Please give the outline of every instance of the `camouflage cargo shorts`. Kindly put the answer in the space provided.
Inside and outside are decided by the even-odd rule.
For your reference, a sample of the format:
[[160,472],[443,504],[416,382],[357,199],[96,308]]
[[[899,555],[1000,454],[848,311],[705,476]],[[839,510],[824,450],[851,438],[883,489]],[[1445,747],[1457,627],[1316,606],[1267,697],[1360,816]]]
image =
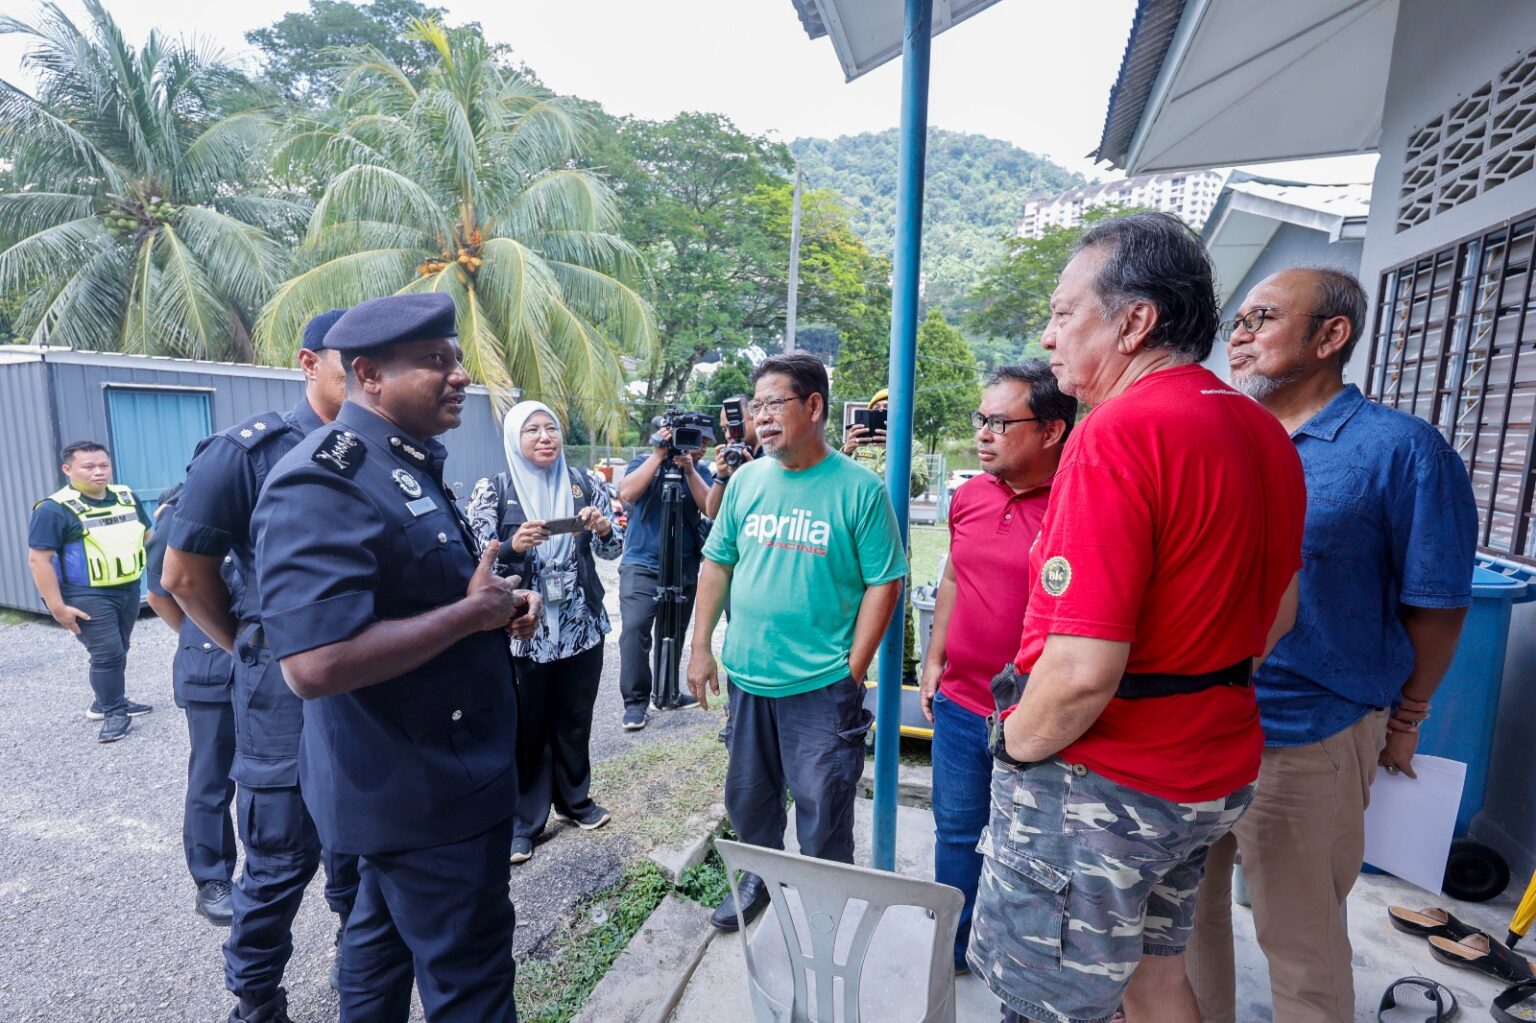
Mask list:
[[1101,1023],[1111,1018],[1142,955],[1180,955],[1193,927],[1196,894],[1209,846],[1232,828],[1253,798],[1252,785],[1221,799],[1179,804],[1123,786],[1079,766],[1052,759],[1023,770],[994,766],[990,823],[977,848],[985,856],[967,961],[1010,1010],[1047,1023]]

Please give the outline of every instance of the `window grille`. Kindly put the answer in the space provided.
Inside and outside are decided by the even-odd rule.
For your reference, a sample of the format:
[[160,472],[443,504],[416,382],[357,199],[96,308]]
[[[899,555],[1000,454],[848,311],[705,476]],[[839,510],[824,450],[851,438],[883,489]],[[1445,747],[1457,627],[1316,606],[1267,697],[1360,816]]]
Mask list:
[[1434,423],[1467,464],[1481,517],[1480,546],[1504,556],[1536,564],[1536,532],[1533,509],[1536,397],[1536,262],[1536,214],[1535,210],[1494,229],[1386,271],[1381,278],[1366,389],[1369,396]]

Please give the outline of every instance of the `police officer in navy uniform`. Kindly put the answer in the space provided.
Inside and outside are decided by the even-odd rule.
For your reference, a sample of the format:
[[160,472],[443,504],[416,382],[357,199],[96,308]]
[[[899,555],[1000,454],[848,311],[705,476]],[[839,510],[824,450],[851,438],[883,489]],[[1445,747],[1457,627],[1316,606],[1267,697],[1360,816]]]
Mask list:
[[[196,626],[161,584],[165,548],[182,484],[177,484],[162,493],[154,514],[155,530],[147,544],[146,598],[160,620],[179,635],[172,666],[174,703],[185,712],[189,741],[187,784],[184,800],[183,837],[185,861],[196,887],[195,911],[217,926],[228,926],[232,921],[231,884],[237,859],[237,845],[229,810],[236,789],[231,773],[235,751],[235,730],[231,694],[233,659]],[[225,556],[222,574],[237,603],[243,586],[230,555]]]
[[[306,378],[305,396],[289,414],[262,413],[204,441],[194,454],[169,540],[162,582],[195,622],[219,646],[235,654],[234,701],[237,752],[232,775],[239,784],[237,817],[246,854],[244,869],[232,895],[234,922],[224,947],[227,987],[240,1001],[229,1018],[237,1023],[282,1023],[287,1020],[282,976],[293,950],[292,923],[322,856],[322,847],[299,789],[298,753],[303,704],[288,689],[261,636],[251,520],[259,491],[282,455],[335,417],[345,396],[339,355],[324,348],[324,335],[342,314],[336,309],[314,318],[306,327],[298,360]],[[326,852],[327,902],[339,916],[338,943],[357,890],[356,860]],[[231,553],[247,592],[234,604],[219,572],[224,558]]]
[[399,295],[363,303],[344,315],[326,337],[347,368],[347,400],[331,428],[313,434],[282,459],[263,489],[254,520],[264,636],[293,690],[306,700],[300,766],[304,796],[327,848],[360,855],[362,884],[343,938],[339,1010],[343,1023],[405,1023],[413,976],[430,1023],[497,1023],[514,1020],[512,943],[515,918],[509,896],[510,848],[518,790],[515,768],[516,707],[508,635],[530,637],[542,610],[539,598],[491,571],[500,545],[492,541],[477,561],[475,540],[442,477],[446,450],[433,438],[459,425],[469,378],[461,364],[452,299],[441,293]]

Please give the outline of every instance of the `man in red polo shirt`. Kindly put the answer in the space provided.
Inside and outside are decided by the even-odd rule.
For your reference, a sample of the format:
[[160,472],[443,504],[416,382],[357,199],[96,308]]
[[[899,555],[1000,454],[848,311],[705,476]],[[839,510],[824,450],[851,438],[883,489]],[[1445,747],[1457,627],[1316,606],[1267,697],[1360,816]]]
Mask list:
[[955,943],[955,969],[963,971],[982,857],[975,847],[989,820],[992,760],[986,718],[994,712],[989,680],[1016,655],[1029,589],[1019,584],[1049,501],[1052,480],[1077,414],[1077,400],[1062,393],[1044,359],[1000,367],[987,381],[979,410],[972,415],[979,460],[985,472],[956,489],[949,509],[950,553],[936,596],[933,622],[922,669],[921,692],[924,715],[935,725],[932,746],[932,806],[935,823],[935,879],[965,893],[965,902]]
[[1231,829],[1251,799],[1263,743],[1250,674],[1294,618],[1305,504],[1302,470],[1294,446],[1273,416],[1199,365],[1211,351],[1218,319],[1210,260],[1198,238],[1171,215],[1149,213],[1101,222],[1085,232],[1051,299],[1051,319],[1042,339],[1061,387],[1092,407],[1063,454],[1042,531],[1030,559],[1032,587],[1017,659],[992,684],[997,706],[1011,710],[1001,729],[969,961],[1004,1003],[1006,1020],[1102,1023],[1121,1005],[1136,1023],[1200,1023],[1181,954],[1193,924],[1195,893],[1209,846]]

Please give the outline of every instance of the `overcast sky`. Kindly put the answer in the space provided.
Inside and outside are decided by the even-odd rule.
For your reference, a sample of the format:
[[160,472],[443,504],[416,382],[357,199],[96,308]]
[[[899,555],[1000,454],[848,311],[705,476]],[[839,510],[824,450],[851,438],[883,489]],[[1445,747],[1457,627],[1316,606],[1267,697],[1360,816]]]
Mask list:
[[[612,112],[662,120],[684,110],[722,111],[744,130],[788,139],[876,131],[895,126],[899,116],[900,61],[894,61],[848,85],[828,39],[808,40],[789,0],[437,0],[455,23],[478,19],[490,40],[507,43],[551,88],[598,101]],[[1072,3],[1006,0],[934,39],[929,122],[936,127],[996,136],[1090,176],[1118,176],[1085,156],[1096,146],[1135,7],[1135,0],[1078,0]],[[242,33],[271,24],[289,11],[307,9],[307,0],[105,0],[129,40],[137,45],[150,29],[203,36],[239,59],[255,62]],[[1284,174],[1319,181],[1370,180],[1369,158],[1284,165]],[[25,44],[16,37],[0,37],[0,76],[22,85],[27,81],[18,63]],[[0,0],[6,12],[29,18],[38,9],[28,0]],[[84,19],[79,0],[58,0],[65,10]]]

